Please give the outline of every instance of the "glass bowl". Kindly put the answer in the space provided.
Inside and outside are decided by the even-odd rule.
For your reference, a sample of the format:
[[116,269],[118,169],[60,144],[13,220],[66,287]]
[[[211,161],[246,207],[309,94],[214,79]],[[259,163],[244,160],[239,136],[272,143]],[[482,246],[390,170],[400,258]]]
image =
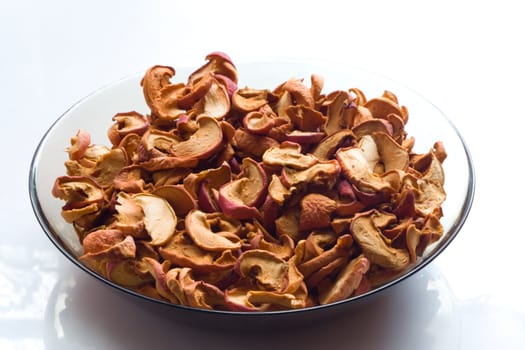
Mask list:
[[[106,86],[86,96],[71,107],[52,124],[38,145],[31,164],[29,179],[29,193],[34,212],[45,233],[56,247],[74,264],[97,280],[106,284],[117,290],[139,298],[141,303],[162,305],[183,315],[185,322],[191,320],[216,327],[223,318],[228,319],[227,325],[238,327],[285,324],[290,325],[326,316],[344,315],[351,307],[411,276],[426,266],[448,246],[458,233],[466,220],[473,201],[475,185],[474,168],[467,146],[456,128],[439,109],[420,95],[405,87],[384,77],[341,64],[309,62],[268,62],[264,63],[250,63],[237,65],[239,77],[239,87],[272,88],[291,77],[308,79],[314,73],[325,77],[324,92],[355,87],[363,91],[367,97],[381,96],[384,90],[394,92],[401,105],[407,106],[410,117],[405,131],[416,138],[414,151],[423,153],[428,151],[436,141],[443,141],[448,155],[444,163],[446,200],[442,207],[444,215],[441,221],[445,231],[440,240],[428,247],[421,258],[401,275],[368,292],[349,299],[326,305],[294,310],[263,312],[235,312],[197,309],[173,304],[144,296],[107,280],[80,263],[81,247],[73,226],[65,222],[61,215],[62,201],[53,197],[50,193],[56,178],[65,174],[64,162],[67,158],[66,148],[78,129],[87,130],[91,135],[91,143],[109,145],[107,131],[112,122],[110,118],[117,113],[135,110],[146,115],[149,111],[140,86],[141,75],[129,77]],[[184,81],[193,70],[176,67],[177,73],[172,81]]]

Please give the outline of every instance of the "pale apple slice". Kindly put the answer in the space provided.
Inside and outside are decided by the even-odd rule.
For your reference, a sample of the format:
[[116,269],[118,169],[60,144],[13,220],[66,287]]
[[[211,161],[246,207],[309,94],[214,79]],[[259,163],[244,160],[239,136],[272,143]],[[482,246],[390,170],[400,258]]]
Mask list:
[[263,113],[260,111],[252,111],[247,114],[243,119],[243,125],[245,129],[252,133],[262,135],[267,135],[271,128],[273,128],[275,124],[275,119],[271,117],[268,113]]
[[159,246],[164,244],[174,235],[177,222],[177,215],[167,200],[161,197],[152,194],[144,193],[140,193],[132,196],[132,198],[142,209],[144,213],[144,223],[146,231],[151,238],[151,244],[155,246]]
[[300,144],[291,142],[283,142],[278,146],[269,148],[263,155],[263,160],[264,164],[274,166],[284,166],[298,170],[302,170],[310,168],[319,161],[315,156],[302,153]]

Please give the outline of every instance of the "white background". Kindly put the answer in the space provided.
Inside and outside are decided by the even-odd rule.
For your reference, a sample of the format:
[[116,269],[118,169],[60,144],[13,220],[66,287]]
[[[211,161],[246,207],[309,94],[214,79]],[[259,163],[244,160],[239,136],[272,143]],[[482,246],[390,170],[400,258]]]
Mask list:
[[[525,69],[523,5],[517,1],[275,1],[245,2],[211,1],[59,1],[0,0],[0,153],[0,349],[63,349],[226,348],[277,349],[281,348],[326,349],[525,349],[525,289],[523,285],[524,263],[523,164]],[[179,66],[203,64],[205,54],[218,50],[226,52],[237,62],[288,59],[334,60],[376,71],[418,91],[447,114],[464,136],[474,159],[477,178],[476,196],[470,216],[457,238],[433,263],[410,279],[381,294],[375,303],[345,318],[299,331],[268,333],[220,332],[183,326],[164,313],[157,313],[87,276],[56,250],[38,225],[31,208],[27,188],[30,159],[40,139],[53,122],[73,103],[101,86],[157,64]]]

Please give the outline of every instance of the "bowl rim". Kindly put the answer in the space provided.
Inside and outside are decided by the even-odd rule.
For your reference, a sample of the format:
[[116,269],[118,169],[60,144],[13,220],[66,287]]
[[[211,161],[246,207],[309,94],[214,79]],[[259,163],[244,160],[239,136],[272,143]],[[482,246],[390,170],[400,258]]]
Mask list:
[[[271,315],[289,315],[328,309],[355,302],[384,291],[401,282],[425,268],[447,248],[456,237],[468,218],[475,197],[476,181],[475,170],[471,153],[463,137],[457,128],[443,111],[422,95],[408,87],[383,75],[360,68],[353,68],[353,71],[358,71],[390,82],[401,87],[420,99],[438,112],[451,128],[460,141],[467,162],[468,180],[468,185],[465,195],[465,199],[460,209],[460,213],[442,238],[447,235],[447,239],[440,239],[430,255],[418,263],[414,264],[389,281],[365,293],[325,305],[317,305],[305,308],[267,311],[236,311],[194,308],[190,306],[176,304],[154,298],[141,294],[109,280],[90,269],[79,261],[69,249],[65,247],[58,234],[51,229],[49,222],[44,213],[36,188],[37,166],[41,158],[42,149],[50,134],[59,123],[74,109],[95,95],[106,91],[124,82],[141,77],[138,73],[132,74],[104,85],[82,97],[65,110],[50,126],[43,135],[39,142],[31,159],[28,181],[28,191],[33,212],[40,226],[53,245],[72,263],[92,277],[115,289],[137,298],[177,309],[197,313],[233,316],[247,316],[251,318],[256,318]],[[297,60],[283,60],[276,62],[248,62],[235,64],[239,67],[266,64],[319,64],[319,61]]]

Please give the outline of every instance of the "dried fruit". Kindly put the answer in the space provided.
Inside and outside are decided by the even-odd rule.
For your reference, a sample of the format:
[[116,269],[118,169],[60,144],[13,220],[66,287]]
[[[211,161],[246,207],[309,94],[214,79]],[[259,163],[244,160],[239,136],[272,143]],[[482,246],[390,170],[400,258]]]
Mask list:
[[206,63],[191,73],[185,81],[173,81],[176,69],[166,66],[154,66],[146,71],[141,84],[149,111],[145,115],[134,111],[114,114],[108,132],[109,146],[92,144],[89,132],[81,129],[72,137],[65,164],[67,175],[56,178],[52,194],[63,201],[62,214],[65,220],[74,225],[84,250],[78,260],[107,279],[150,297],[198,308],[237,311],[258,311],[292,309],[337,302],[366,292],[409,268],[428,247],[443,235],[441,206],[445,199],[443,162],[447,156],[444,146],[439,140],[424,155],[413,152],[416,139],[407,134],[408,111],[391,91],[370,99],[356,87],[323,93],[324,77],[313,74],[309,86],[302,79],[292,78],[275,87],[238,87],[237,70],[230,57],[218,51],[206,56]]

